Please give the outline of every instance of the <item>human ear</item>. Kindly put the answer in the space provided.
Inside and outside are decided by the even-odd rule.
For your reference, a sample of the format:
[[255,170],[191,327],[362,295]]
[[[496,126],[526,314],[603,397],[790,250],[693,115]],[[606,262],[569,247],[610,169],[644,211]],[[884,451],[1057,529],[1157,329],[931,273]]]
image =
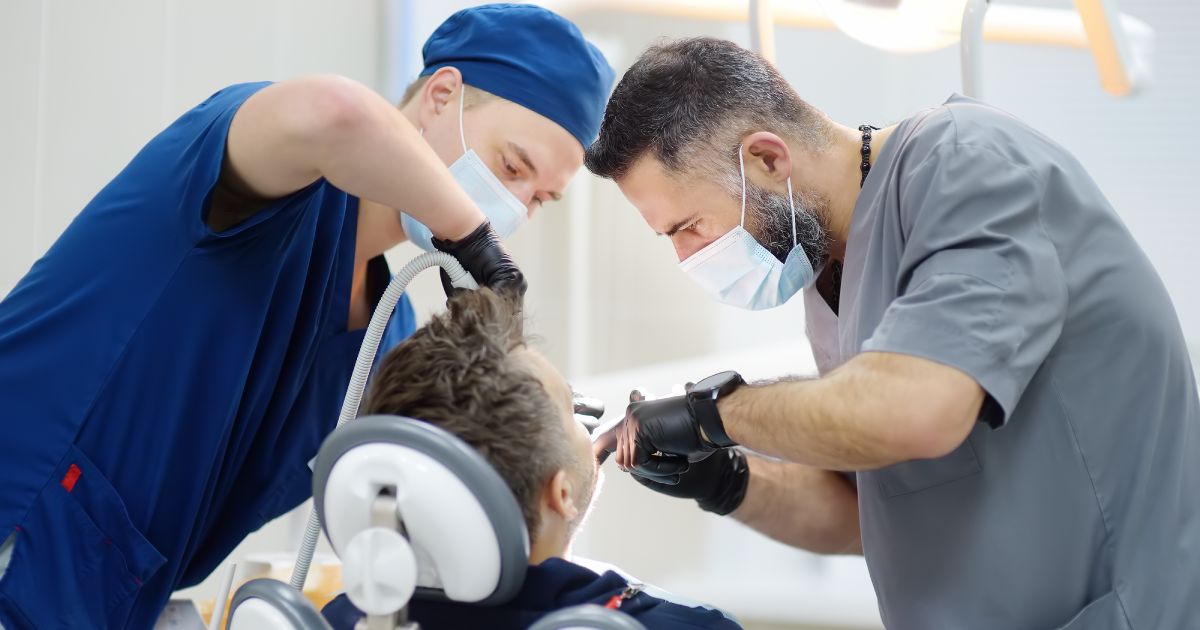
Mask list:
[[418,116],[422,128],[429,127],[433,119],[449,111],[456,111],[457,100],[460,92],[464,86],[461,75],[458,69],[451,67],[444,67],[431,74],[420,90],[420,104]]
[[579,508],[576,504],[575,490],[565,471],[560,469],[554,473],[547,486],[547,503],[549,508],[563,519],[568,521],[576,517],[579,512]]
[[743,139],[742,145],[744,164],[747,177],[763,177],[773,182],[783,182],[792,174],[792,158],[789,148],[782,138],[771,132],[761,131],[750,134]]

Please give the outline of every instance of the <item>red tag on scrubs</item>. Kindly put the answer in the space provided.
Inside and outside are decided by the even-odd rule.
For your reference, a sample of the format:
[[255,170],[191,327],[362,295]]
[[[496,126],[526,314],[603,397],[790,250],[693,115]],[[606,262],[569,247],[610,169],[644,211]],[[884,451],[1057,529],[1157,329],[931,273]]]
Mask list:
[[72,492],[75,485],[81,475],[81,469],[75,464],[71,464],[66,473],[61,481],[61,485],[65,488],[68,493]]

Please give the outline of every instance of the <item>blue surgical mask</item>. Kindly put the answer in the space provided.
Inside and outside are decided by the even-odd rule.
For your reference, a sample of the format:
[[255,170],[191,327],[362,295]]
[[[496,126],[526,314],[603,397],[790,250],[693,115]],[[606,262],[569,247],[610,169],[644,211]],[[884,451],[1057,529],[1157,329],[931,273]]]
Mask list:
[[[452,176],[485,215],[500,238],[506,239],[516,232],[528,218],[527,207],[512,194],[483,162],[475,151],[468,148],[463,127],[463,94],[466,89],[460,89],[460,136],[464,154],[449,167]],[[410,241],[425,251],[434,251],[431,231],[424,225],[406,213],[401,212],[401,219],[403,228]]]
[[739,165],[742,189],[741,222],[729,232],[680,263],[682,270],[721,303],[752,310],[768,309],[781,305],[814,280],[815,274],[808,256],[798,241],[796,233],[796,211],[790,175],[787,180],[789,205],[791,209],[793,232],[793,246],[782,263],[744,228],[746,209],[746,185],[743,156],[739,146]]

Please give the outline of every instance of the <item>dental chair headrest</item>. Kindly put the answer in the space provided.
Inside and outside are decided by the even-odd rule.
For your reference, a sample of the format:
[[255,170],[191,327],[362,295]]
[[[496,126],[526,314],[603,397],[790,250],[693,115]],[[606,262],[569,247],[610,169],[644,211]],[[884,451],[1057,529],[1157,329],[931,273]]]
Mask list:
[[316,458],[313,477],[315,504],[327,537],[336,553],[343,555],[355,536],[372,527],[371,508],[382,487],[396,487],[396,509],[416,565],[416,596],[492,605],[510,601],[522,587],[529,558],[529,538],[522,512],[507,484],[479,453],[457,437],[428,423],[398,416],[368,416],[343,425],[326,438]]
[[225,630],[262,630],[268,628],[286,628],[310,630],[331,630],[329,625],[309,600],[297,590],[282,582],[265,578],[259,578],[247,582],[237,590],[230,604],[228,618],[224,626]]

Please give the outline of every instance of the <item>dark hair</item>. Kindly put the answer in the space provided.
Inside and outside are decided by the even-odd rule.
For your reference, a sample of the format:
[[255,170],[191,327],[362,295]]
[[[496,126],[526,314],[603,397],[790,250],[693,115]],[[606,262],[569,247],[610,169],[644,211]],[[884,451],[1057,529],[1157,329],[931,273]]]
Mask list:
[[521,508],[532,537],[537,533],[539,496],[546,482],[557,471],[574,465],[560,413],[541,383],[525,362],[511,355],[512,351],[525,345],[519,306],[514,300],[485,289],[463,292],[448,301],[448,312],[436,317],[386,355],[373,379],[364,407],[365,413],[401,415],[422,420],[454,434],[482,454],[507,483]]
[[775,67],[762,57],[731,42],[709,37],[698,37],[662,43],[646,50],[620,80],[607,104],[598,138],[586,152],[586,168],[604,178],[621,178],[636,160],[650,151],[670,172],[685,173],[714,160],[723,165],[736,158],[735,145],[748,133],[767,130],[801,142],[816,150],[824,147],[831,139],[831,125],[825,115],[799,98]]

